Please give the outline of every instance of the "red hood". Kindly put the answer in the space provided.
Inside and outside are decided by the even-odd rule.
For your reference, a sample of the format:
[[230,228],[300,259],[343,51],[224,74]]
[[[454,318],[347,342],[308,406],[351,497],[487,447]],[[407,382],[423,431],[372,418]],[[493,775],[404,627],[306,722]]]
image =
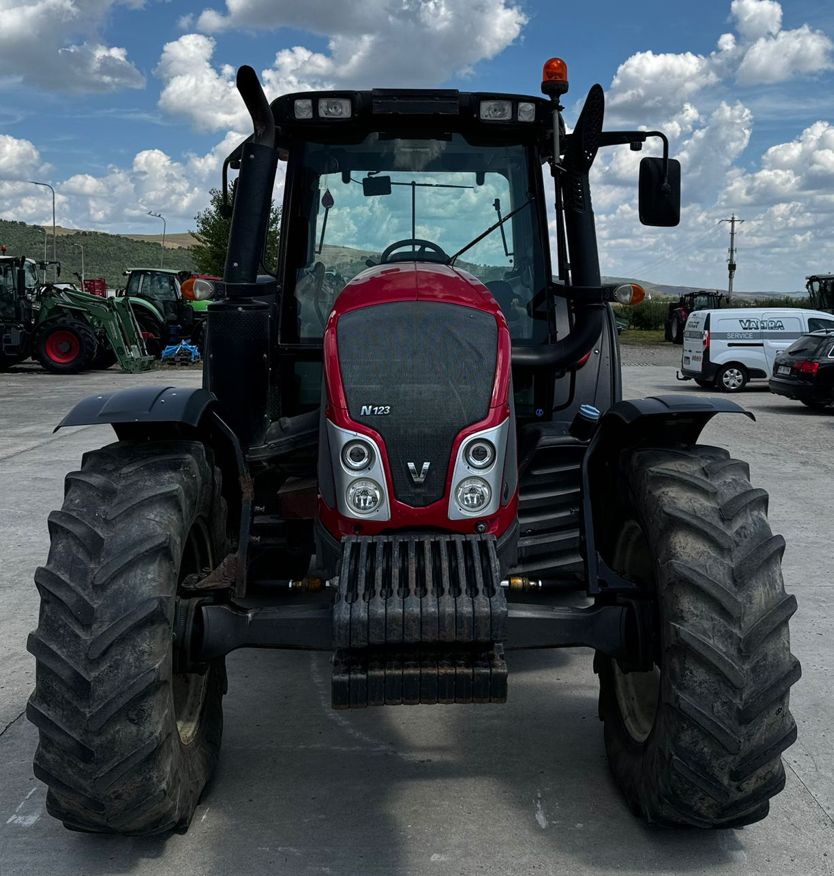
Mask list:
[[472,307],[494,314],[503,324],[504,318],[499,306],[489,291],[480,280],[467,272],[447,265],[423,262],[402,262],[375,266],[362,272],[347,284],[337,298],[330,319],[336,321],[340,315],[362,307],[408,300],[431,300]]

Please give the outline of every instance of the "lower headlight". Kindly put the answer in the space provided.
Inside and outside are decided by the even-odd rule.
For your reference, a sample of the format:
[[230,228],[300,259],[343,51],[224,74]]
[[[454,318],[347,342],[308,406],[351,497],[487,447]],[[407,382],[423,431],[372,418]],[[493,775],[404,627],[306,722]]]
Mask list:
[[491,490],[489,484],[481,478],[472,477],[461,480],[456,491],[457,502],[461,509],[467,512],[474,513],[481,511],[489,505],[491,498]]
[[382,500],[382,489],[375,481],[368,479],[361,479],[352,482],[346,492],[347,504],[355,514],[370,514],[374,512],[380,507]]

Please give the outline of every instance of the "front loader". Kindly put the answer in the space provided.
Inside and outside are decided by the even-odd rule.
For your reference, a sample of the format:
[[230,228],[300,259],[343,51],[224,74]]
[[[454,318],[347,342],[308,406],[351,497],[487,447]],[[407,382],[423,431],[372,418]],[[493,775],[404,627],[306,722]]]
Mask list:
[[51,263],[33,261],[23,256],[4,256],[0,258],[0,373],[32,356],[47,371],[59,374],[74,374],[87,369],[107,368],[117,361],[125,372],[145,371],[154,367],[156,361],[147,354],[144,336],[128,299],[109,299],[83,292],[64,284],[39,284],[37,269]]
[[[149,387],[86,398],[60,425],[112,423],[118,441],[84,456],[80,469],[67,476],[64,506],[49,517],[52,549],[34,578],[42,598],[39,625],[28,641],[38,672],[27,715],[41,733],[34,772],[48,787],[47,810],[74,830],[148,835],[187,826],[219,756],[226,655],[240,646],[317,650],[332,653],[332,706],[338,709],[457,703],[496,707],[512,696],[513,650],[581,646],[594,649],[606,749],[614,775],[634,812],[659,825],[726,829],[758,821],[786,780],[780,755],[797,736],[787,697],[801,670],[789,647],[788,622],[797,604],[784,590],[780,562],[785,542],[768,527],[766,492],[750,485],[748,466],[721,449],[698,444],[699,434],[717,413],[745,414],[734,402],[669,396],[623,401],[616,327],[610,302],[637,303],[640,287],[602,285],[588,176],[599,149],[662,140],[662,155],[640,162],[640,218],[646,225],[673,226],[679,221],[680,171],[661,132],[604,130],[604,91],[594,85],[572,133],[565,133],[560,98],[568,89],[566,65],[556,58],[545,64],[544,98],[449,90],[386,89],[288,94],[268,103],[252,68],[241,67],[237,81],[255,130],[223,165],[239,169],[222,297],[209,306],[203,389]],[[287,162],[278,265],[261,264],[278,161]],[[551,257],[546,203],[556,202]]]

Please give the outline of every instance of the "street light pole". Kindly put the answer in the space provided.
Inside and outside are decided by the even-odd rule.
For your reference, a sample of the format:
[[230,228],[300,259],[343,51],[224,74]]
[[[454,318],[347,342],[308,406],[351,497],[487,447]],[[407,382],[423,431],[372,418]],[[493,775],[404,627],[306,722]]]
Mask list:
[[55,274],[55,283],[58,279],[57,252],[56,218],[55,195],[54,189],[50,184],[36,181],[29,181],[29,183],[49,188],[52,194],[52,216],[53,238],[53,260],[55,263],[53,267]]
[[80,244],[72,243],[71,242],[71,246],[81,249],[81,276],[82,290],[86,292],[85,285],[85,269],[84,250],[84,246]]
[[163,223],[162,250],[160,260],[160,267],[163,267],[164,260],[165,244],[166,230],[167,224],[165,219],[160,213],[152,211],[148,211],[147,215],[157,218],[161,219]]

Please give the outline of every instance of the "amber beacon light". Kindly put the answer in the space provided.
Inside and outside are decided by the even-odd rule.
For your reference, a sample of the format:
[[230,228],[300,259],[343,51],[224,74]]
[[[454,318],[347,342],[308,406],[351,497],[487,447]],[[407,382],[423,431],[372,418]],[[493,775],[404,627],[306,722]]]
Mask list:
[[569,90],[569,86],[567,65],[564,60],[557,58],[551,58],[544,63],[541,89],[543,93],[553,98],[563,95]]

